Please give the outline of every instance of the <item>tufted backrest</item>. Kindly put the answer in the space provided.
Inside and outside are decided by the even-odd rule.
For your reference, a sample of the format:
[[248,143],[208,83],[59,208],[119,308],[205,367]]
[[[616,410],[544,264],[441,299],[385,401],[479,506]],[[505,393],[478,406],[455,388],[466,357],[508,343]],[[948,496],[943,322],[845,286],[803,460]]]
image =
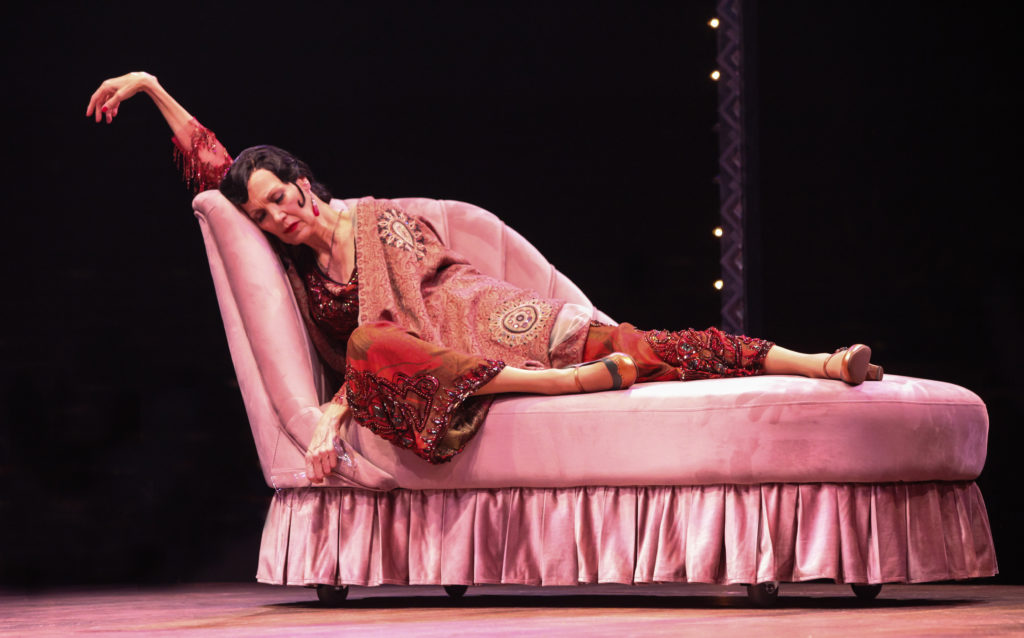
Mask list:
[[[195,197],[193,207],[200,224],[232,358],[266,481],[271,487],[295,487],[309,484],[304,475],[303,455],[321,413],[320,404],[338,388],[325,388],[323,370],[307,333],[281,263],[263,234],[217,191],[206,191]],[[416,198],[395,199],[407,212],[428,220],[444,243],[462,255],[484,273],[551,297],[594,308],[581,290],[554,268],[531,244],[487,210],[462,202]],[[395,486],[392,478],[349,449],[339,467],[346,476],[329,484],[385,489]],[[332,201],[332,207],[353,206],[358,200]],[[595,309],[594,317],[610,323],[610,318]]]

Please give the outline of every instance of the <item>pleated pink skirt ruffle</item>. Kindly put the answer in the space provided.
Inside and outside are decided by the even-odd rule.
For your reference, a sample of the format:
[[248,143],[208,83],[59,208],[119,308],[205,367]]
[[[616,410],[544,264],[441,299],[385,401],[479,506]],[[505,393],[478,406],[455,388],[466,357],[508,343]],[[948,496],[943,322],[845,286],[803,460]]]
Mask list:
[[693,582],[722,584],[801,581],[824,578],[847,583],[923,582],[990,576],[998,572],[992,538],[982,495],[973,481],[881,484],[783,484],[641,487],[522,488],[370,492],[345,488],[308,488],[279,490],[272,501],[263,535],[257,580],[278,585],[486,584],[569,585],[588,583],[624,583]]

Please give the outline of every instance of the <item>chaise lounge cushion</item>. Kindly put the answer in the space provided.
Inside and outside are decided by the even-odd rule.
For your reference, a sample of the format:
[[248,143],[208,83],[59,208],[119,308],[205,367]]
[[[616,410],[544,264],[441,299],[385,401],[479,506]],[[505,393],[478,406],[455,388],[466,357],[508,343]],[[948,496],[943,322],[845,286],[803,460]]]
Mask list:
[[976,395],[961,387],[941,382],[892,375],[852,388],[841,382],[785,376],[638,384],[625,391],[566,396],[517,396],[496,400],[479,435],[451,463],[431,467],[353,423],[348,426],[345,439],[375,465],[394,476],[399,486],[410,489],[659,485],[697,485],[779,483],[870,483],[972,480],[980,474],[986,455],[988,421],[985,405]]

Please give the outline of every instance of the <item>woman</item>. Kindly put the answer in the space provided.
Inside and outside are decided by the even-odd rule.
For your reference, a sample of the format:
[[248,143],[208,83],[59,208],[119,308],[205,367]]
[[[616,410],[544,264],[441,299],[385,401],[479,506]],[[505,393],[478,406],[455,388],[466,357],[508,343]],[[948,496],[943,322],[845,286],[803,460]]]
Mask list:
[[789,374],[838,379],[851,385],[882,378],[882,368],[870,364],[871,349],[859,344],[832,354],[802,354],[764,340],[725,334],[718,330],[642,331],[628,324],[608,326],[590,322],[586,310],[559,300],[547,299],[483,275],[440,243],[427,221],[411,217],[390,201],[366,198],[354,209],[333,210],[329,191],[316,182],[308,166],[281,149],[265,146],[246,149],[234,161],[219,142],[164,90],[153,75],[137,72],[104,81],[92,96],[85,115],[112,123],[123,101],[142,91],[152,99],[171,128],[185,177],[196,190],[216,187],[271,238],[281,254],[312,338],[327,367],[344,377],[344,383],[325,410],[306,453],[307,476],[320,483],[337,461],[334,444],[343,416],[350,410],[361,425],[432,462],[442,462],[457,454],[477,431],[494,394],[512,392],[559,394],[626,388],[636,381],[684,380],[765,374]]

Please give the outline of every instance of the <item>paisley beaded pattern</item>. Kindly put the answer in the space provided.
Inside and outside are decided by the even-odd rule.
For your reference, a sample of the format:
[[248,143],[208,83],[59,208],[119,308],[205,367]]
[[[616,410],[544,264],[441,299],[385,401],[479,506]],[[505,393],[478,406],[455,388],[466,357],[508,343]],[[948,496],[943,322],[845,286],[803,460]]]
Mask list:
[[677,369],[681,381],[702,379],[750,376],[763,373],[764,358],[774,343],[759,339],[726,333],[713,327],[701,331],[690,329],[679,331],[656,330],[640,331],[658,358]]
[[[428,425],[440,384],[439,378],[426,374],[411,376],[399,372],[390,380],[372,373],[357,370],[351,366],[346,370],[347,399],[357,421],[362,425],[369,428],[376,434],[404,448],[416,448],[416,434],[423,435]],[[427,432],[428,436],[437,433]]]
[[503,304],[491,314],[489,321],[490,330],[492,335],[498,343],[516,347],[531,341],[544,332],[543,328],[551,321],[553,314],[553,309],[551,305],[541,299],[533,298],[526,300],[513,300]]
[[449,450],[444,454],[439,453],[438,444],[450,426],[455,410],[474,392],[488,382],[505,367],[501,361],[486,360],[474,369],[451,380],[448,387],[434,375],[423,373],[412,376],[399,372],[389,378],[350,366],[346,370],[347,401],[357,422],[383,438],[400,447],[412,450],[421,457],[433,463],[448,461],[460,450]]
[[384,244],[413,253],[418,261],[423,259],[426,251],[422,233],[417,222],[398,208],[387,208],[378,214],[377,226],[380,239]]

